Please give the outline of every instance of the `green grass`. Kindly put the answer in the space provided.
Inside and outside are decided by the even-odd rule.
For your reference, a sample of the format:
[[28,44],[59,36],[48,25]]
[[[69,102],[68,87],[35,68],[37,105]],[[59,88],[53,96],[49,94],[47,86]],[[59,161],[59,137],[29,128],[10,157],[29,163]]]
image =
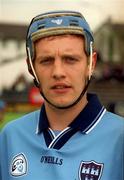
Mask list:
[[11,112],[7,112],[9,113],[5,113],[3,121],[0,122],[0,129],[2,129],[5,125],[7,123],[15,119],[24,115],[25,114],[27,113],[21,113]]

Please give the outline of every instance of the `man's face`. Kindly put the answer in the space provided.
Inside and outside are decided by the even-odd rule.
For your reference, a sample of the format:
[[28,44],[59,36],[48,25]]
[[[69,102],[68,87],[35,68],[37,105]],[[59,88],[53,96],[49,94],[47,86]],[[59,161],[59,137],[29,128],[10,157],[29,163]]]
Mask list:
[[85,85],[86,81],[88,77],[88,69],[89,71],[88,64],[88,60],[84,50],[84,42],[83,38],[77,36],[71,35],[64,35],[62,36],[55,36],[47,38],[44,38],[40,40],[35,43],[35,47],[36,55],[34,63],[35,70],[41,86],[40,89],[48,100],[53,104],[56,106],[62,107],[67,106],[73,103],[80,95]]

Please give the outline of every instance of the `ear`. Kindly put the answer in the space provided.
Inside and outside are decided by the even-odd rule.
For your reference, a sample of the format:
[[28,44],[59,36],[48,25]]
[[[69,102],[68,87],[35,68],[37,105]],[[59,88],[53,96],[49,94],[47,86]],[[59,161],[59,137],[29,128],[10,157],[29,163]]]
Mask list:
[[92,54],[93,55],[89,57],[89,81],[94,71],[96,64],[97,58],[97,54],[95,50]]
[[95,50],[92,55],[92,74],[96,66],[97,58],[97,52]]

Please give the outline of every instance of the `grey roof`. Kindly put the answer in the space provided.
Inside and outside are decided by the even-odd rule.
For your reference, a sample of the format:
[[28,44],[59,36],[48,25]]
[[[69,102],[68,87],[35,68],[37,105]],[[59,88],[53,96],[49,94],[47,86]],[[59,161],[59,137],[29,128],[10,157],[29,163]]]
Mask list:
[[0,39],[5,39],[3,40],[12,39],[21,40],[25,39],[28,26],[27,25],[19,24],[4,23],[0,23]]
[[108,27],[111,29],[109,30],[113,30],[114,33],[119,37],[124,38],[124,23],[115,23],[110,20],[112,19],[109,19],[107,20],[102,24],[95,30],[94,35],[97,35],[103,28],[104,27]]
[[119,36],[124,39],[124,24],[112,24],[112,28],[115,33],[119,35],[117,36]]

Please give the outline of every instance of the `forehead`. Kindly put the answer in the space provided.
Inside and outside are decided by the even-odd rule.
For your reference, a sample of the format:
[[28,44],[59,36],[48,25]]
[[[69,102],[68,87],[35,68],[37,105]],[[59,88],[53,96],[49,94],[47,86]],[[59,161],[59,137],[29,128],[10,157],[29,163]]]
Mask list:
[[69,34],[65,34],[67,35],[56,35],[43,38],[41,39],[51,40],[59,38],[59,39],[64,38],[71,38],[69,39],[73,38],[82,39],[83,41],[84,37],[80,35]]
[[73,41],[75,44],[75,42],[79,43],[77,45],[81,44],[82,48],[84,46],[85,40],[84,42],[84,37],[80,35],[53,35],[55,36],[51,36],[39,39],[40,40],[35,41],[35,47],[37,47],[41,45],[43,46],[47,43],[48,44],[54,45],[51,43],[56,42],[57,42],[60,47],[63,43],[64,43],[69,46],[73,45],[70,43],[68,43]]

